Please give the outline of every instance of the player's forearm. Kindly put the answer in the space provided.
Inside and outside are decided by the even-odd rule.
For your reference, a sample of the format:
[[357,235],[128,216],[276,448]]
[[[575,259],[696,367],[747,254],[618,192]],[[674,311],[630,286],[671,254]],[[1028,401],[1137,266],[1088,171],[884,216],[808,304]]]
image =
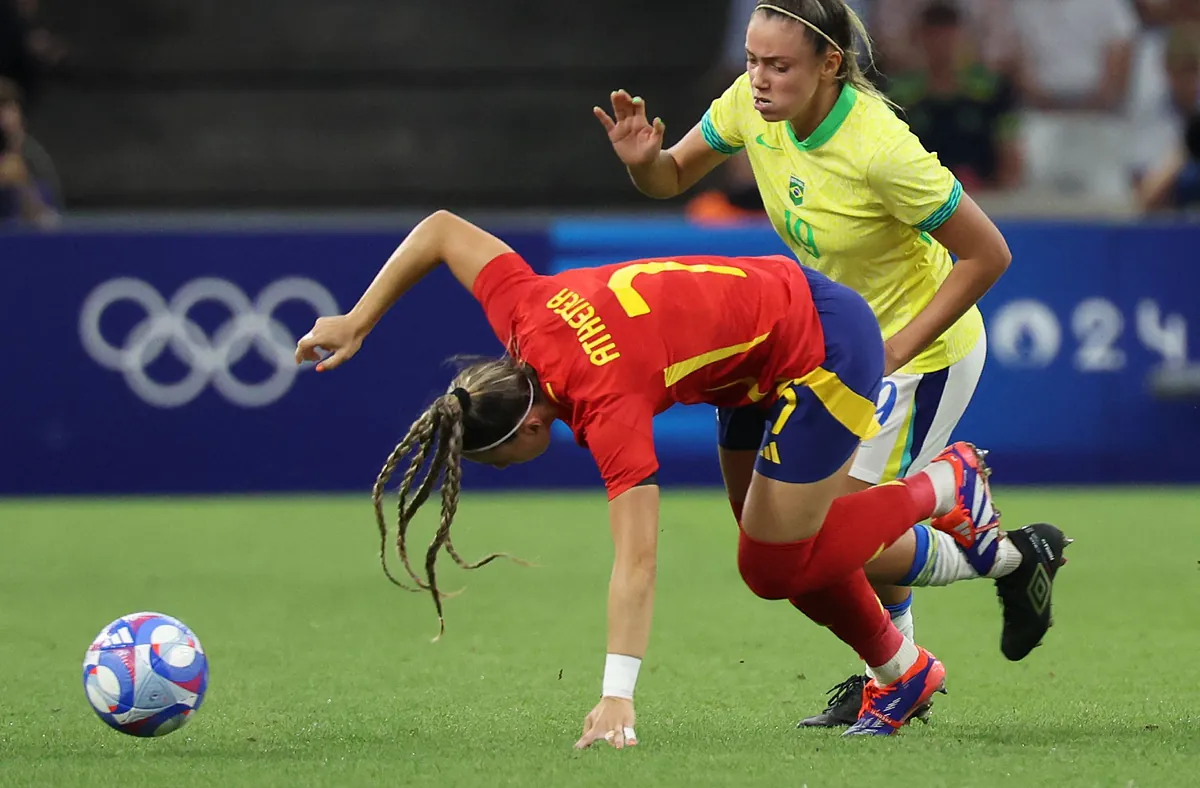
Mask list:
[[969,195],[964,194],[958,208],[941,227],[933,231],[934,238],[958,260],[929,303],[903,328],[887,340],[888,374],[905,365],[923,351],[965,314],[991,288],[1011,263],[1011,253],[1001,232]]
[[614,545],[614,564],[610,580],[607,611],[607,657],[604,681],[604,695],[631,698],[641,661],[649,644],[655,591],[659,493],[657,485],[648,484],[636,487],[616,497],[610,504],[610,522]]
[[634,184],[643,194],[656,199],[667,199],[677,196],[682,190],[678,165],[671,153],[665,150],[659,152],[658,156],[648,164],[626,168]]
[[607,653],[643,658],[647,649],[651,630],[656,580],[656,557],[652,554],[619,559],[615,562],[610,582],[608,600],[608,628]]
[[426,218],[415,227],[391,255],[350,313],[363,331],[369,331],[398,299],[440,263],[443,257],[442,253],[449,228],[448,215],[440,211]]
[[983,258],[979,259],[965,259],[958,261],[929,304],[907,325],[887,341],[892,353],[904,363],[911,361],[962,317],[984,295],[1003,273],[1008,264],[1007,260]]

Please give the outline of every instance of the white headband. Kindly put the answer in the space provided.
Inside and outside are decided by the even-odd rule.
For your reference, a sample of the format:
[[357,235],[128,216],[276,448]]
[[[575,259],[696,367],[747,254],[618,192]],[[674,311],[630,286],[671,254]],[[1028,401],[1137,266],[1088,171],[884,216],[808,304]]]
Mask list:
[[768,9],[789,17],[803,24],[821,36],[845,58],[845,51],[831,37],[812,22],[792,12],[778,6],[767,3],[760,3],[756,5],[755,10],[762,9]]
[[[510,431],[498,440],[486,446],[474,449],[468,451],[464,450],[464,454],[475,454],[493,449],[504,443],[515,435],[531,412],[534,403],[536,398],[536,391],[532,382],[528,380],[530,391],[529,402],[525,412]],[[451,387],[447,392],[447,395],[453,393],[455,387]]]

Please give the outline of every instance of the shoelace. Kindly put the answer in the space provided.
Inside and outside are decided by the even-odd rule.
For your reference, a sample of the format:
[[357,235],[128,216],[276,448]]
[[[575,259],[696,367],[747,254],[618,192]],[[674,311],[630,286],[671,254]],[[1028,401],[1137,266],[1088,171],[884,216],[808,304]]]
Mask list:
[[862,713],[869,713],[877,719],[887,725],[894,728],[898,728],[902,727],[903,723],[889,717],[874,709],[873,705],[873,701],[886,693],[886,689],[875,683],[868,683],[864,689],[864,693],[862,709]]
[[[867,682],[866,676],[853,676],[827,691],[832,696],[828,702],[827,709],[832,709],[837,707],[856,694],[861,695]],[[859,699],[855,699],[856,705]]]

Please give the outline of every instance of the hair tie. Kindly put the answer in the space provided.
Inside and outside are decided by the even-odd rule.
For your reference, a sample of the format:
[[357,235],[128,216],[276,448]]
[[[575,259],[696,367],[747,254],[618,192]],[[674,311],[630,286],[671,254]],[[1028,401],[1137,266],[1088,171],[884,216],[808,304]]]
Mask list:
[[449,393],[457,399],[463,412],[465,413],[469,410],[471,399],[469,392],[461,387],[456,387]]

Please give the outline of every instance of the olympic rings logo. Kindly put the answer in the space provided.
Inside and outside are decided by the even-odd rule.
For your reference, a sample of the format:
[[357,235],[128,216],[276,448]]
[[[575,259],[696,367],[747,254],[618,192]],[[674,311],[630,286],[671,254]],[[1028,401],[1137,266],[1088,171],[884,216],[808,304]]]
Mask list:
[[[262,407],[278,400],[289,391],[299,370],[294,360],[295,337],[272,315],[279,305],[292,300],[308,304],[318,316],[338,314],[337,302],[324,286],[308,278],[285,278],[267,286],[253,303],[238,286],[221,278],[200,278],[187,283],[167,302],[152,285],[135,278],[115,278],[94,288],[84,301],[78,323],[82,345],[93,360],[105,368],[122,373],[129,388],[146,403],[161,408],[181,407],[196,398],[209,383],[230,403],[247,408]],[[122,300],[136,303],[147,315],[129,333],[122,347],[112,344],[102,335],[100,323],[105,311]],[[187,314],[195,305],[208,301],[221,303],[232,316],[209,337]],[[269,378],[260,382],[246,383],[234,376],[232,369],[253,347],[274,368]],[[189,368],[187,374],[178,382],[164,383],[152,379],[146,370],[168,349]]]

